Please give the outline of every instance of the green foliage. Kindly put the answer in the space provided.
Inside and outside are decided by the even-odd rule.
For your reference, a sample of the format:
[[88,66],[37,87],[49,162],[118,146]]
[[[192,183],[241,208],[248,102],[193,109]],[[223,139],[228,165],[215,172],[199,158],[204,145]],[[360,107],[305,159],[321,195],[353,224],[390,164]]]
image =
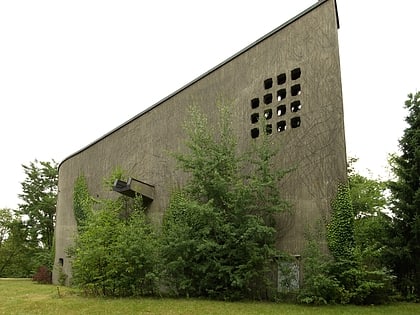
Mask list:
[[393,282],[394,278],[386,268],[372,268],[363,264],[360,253],[356,252],[353,260],[335,260],[321,252],[316,242],[312,240],[309,243],[304,255],[304,286],[298,297],[298,301],[305,304],[313,304],[317,305],[334,303],[347,304],[347,303],[368,305],[377,304],[383,304],[389,302],[392,298],[394,294],[393,289]]
[[394,249],[388,255],[390,266],[396,274],[398,287],[404,296],[416,299],[420,299],[420,91],[415,94],[409,94],[408,99],[405,103],[405,107],[408,111],[408,115],[406,119],[408,126],[399,142],[401,154],[391,156],[390,165],[396,178],[388,184],[391,191],[393,203],[392,207],[393,219],[389,229],[389,247]]
[[106,299],[99,297],[86,297],[80,294],[79,290],[67,287],[57,287],[53,285],[40,285],[32,282],[19,279],[0,279],[0,294],[1,298],[0,309],[0,314],[8,314],[12,315],[21,314],[63,315],[86,314],[122,314],[126,315],[155,314],[181,315],[192,314],[208,315],[212,314],[235,315],[254,315],[258,314],[271,315],[285,314],[290,315],[369,315],[390,314],[407,315],[420,314],[420,303],[393,303],[388,305],[376,306],[329,305],[320,307],[305,307],[288,303],[280,303],[264,302],[252,303],[248,301],[236,302],[213,301],[206,299],[140,298],[122,298]]
[[[212,199],[214,204],[218,207],[231,204],[229,192],[232,190],[232,184],[239,181],[238,166],[239,160],[235,153],[236,147],[236,141],[232,136],[232,131],[229,124],[223,121],[219,125],[220,137],[214,137],[210,131],[206,117],[194,107],[190,107],[191,118],[185,126],[185,128],[188,138],[186,144],[189,150],[190,154],[174,154],[181,168],[185,171],[191,174],[191,179],[186,189],[195,198],[207,201]],[[221,112],[226,110],[223,106]]]
[[0,209],[0,277],[28,277],[32,270],[31,257],[33,252],[27,239],[27,231],[20,219],[16,216],[12,210],[8,209]]
[[84,227],[87,220],[92,211],[92,207],[94,202],[93,198],[89,195],[88,187],[86,182],[86,178],[82,175],[76,179],[74,186],[73,201],[73,205],[74,213],[77,225],[79,231]]
[[347,260],[335,261],[331,266],[331,272],[343,287],[342,291],[348,302],[355,304],[362,304],[366,305],[377,304],[383,304],[389,302],[392,298],[393,294],[393,287],[392,283],[394,278],[386,268],[373,268],[363,264],[362,256],[360,252],[355,252],[353,260]]
[[163,225],[162,256],[165,268],[165,275],[172,293],[177,296],[201,296],[227,300],[234,300],[244,298],[267,298],[258,291],[266,287],[264,276],[269,272],[270,262],[274,260],[275,252],[273,245],[274,229],[266,226],[261,219],[256,216],[248,215],[243,218],[241,223],[233,222],[229,215],[214,206],[213,202],[201,203],[191,199],[180,193],[174,196],[165,216],[165,220]]
[[35,274],[33,275],[32,280],[42,284],[51,284],[52,282],[52,273],[48,267],[41,265],[43,266],[39,266]]
[[276,170],[271,159],[276,153],[266,137],[256,144],[252,151],[239,156],[227,106],[219,104],[218,128],[212,132],[206,117],[195,108],[190,108],[191,118],[186,125],[188,154],[174,154],[181,168],[192,176],[184,190],[174,195],[164,217],[162,244],[163,262],[166,268],[168,284],[176,296],[202,296],[228,300],[247,298],[265,298],[269,287],[268,275],[276,253],[274,245],[275,229],[269,225],[273,220],[272,215],[287,209],[288,205],[279,196],[279,182],[286,172]]
[[18,233],[22,234],[20,248],[25,247],[23,258],[20,263],[31,268],[34,274],[40,266],[44,266],[51,271],[53,260],[53,245],[58,185],[58,164],[53,160],[49,162],[35,160],[28,165],[22,165],[26,177],[22,184],[22,193],[18,195],[23,202],[19,207],[15,214],[21,217],[19,229],[24,229]]
[[34,247],[51,250],[53,246],[53,241],[55,221],[58,184],[58,167],[56,161],[47,162],[35,160],[28,165],[22,165],[26,177],[22,185],[22,192],[18,197],[24,202],[19,205],[19,209],[17,213],[25,217],[25,224]]
[[104,178],[103,182],[103,186],[105,190],[112,190],[113,185],[116,179],[123,179],[121,178],[125,177],[125,173],[123,169],[119,167],[116,168],[115,168],[111,175],[106,178]]
[[327,237],[329,249],[336,260],[345,259],[352,259],[352,255],[354,246],[354,212],[353,210],[348,186],[340,184],[338,187],[337,195],[332,204],[332,214],[331,219],[327,227]]
[[356,219],[368,216],[374,216],[379,214],[384,211],[388,203],[385,193],[387,188],[387,183],[379,179],[374,179],[363,176],[355,171],[354,164],[359,160],[355,158],[349,158],[348,175],[349,191],[354,213]]
[[220,103],[216,105],[219,111],[218,122],[216,129],[210,127],[206,117],[193,106],[190,110],[191,117],[185,127],[188,138],[186,142],[189,153],[174,153],[180,168],[191,175],[191,179],[184,189],[192,198],[205,202],[212,200],[215,207],[224,208],[234,215],[238,215],[238,211],[244,213],[264,214],[277,213],[288,209],[288,204],[279,196],[278,185],[282,178],[289,170],[281,170],[274,165],[273,158],[278,152],[270,142],[270,137],[261,137],[260,141],[255,143],[251,151],[240,154],[237,151],[237,142],[232,127],[228,106]]
[[371,215],[360,217],[355,220],[355,239],[356,249],[360,254],[363,264],[370,268],[382,268],[386,266],[387,257],[386,256],[390,249],[387,245],[387,239],[388,235],[387,230],[392,218],[381,212],[379,212],[375,215]]
[[[142,211],[133,211],[142,203],[140,199],[127,201],[127,197],[121,197],[116,200],[104,200],[98,205],[99,209],[88,216],[81,234],[77,238],[75,247],[70,252],[73,259],[73,282],[89,294],[108,296],[128,296],[147,295],[155,293],[157,289],[157,270],[159,261],[157,256],[158,240],[156,235],[147,222]],[[131,215],[122,217],[120,213],[129,213]],[[130,212],[125,208],[130,207]]]
[[322,229],[319,229],[318,233],[306,235],[307,239],[307,244],[302,256],[303,260],[303,266],[304,276],[303,287],[300,291],[298,297],[298,302],[305,304],[321,305],[333,303],[347,303],[346,298],[341,284],[331,272],[331,267],[334,261],[332,257],[326,254],[320,249],[320,245],[326,236],[321,233]]
[[[380,238],[383,234],[384,226],[377,226],[383,223],[386,217],[382,212],[378,211],[371,215],[372,211],[363,210],[364,214],[353,210],[351,196],[357,196],[357,200],[365,200],[367,205],[376,203],[369,199],[369,190],[358,190],[359,194],[352,194],[348,186],[339,185],[337,195],[332,204],[332,216],[327,228],[327,239],[331,257],[323,254],[318,245],[322,237],[311,237],[308,241],[308,247],[304,255],[304,287],[299,296],[298,300],[303,303],[312,304],[344,303],[363,304],[380,304],[389,302],[393,294],[393,277],[381,262],[383,246]],[[379,232],[381,235],[371,235]],[[359,217],[356,221],[354,216]]]
[[350,194],[355,216],[354,228],[355,242],[354,254],[355,261],[353,269],[344,271],[345,274],[352,275],[347,282],[352,283],[354,292],[353,297],[353,303],[372,303],[368,301],[374,299],[376,304],[389,301],[394,292],[392,282],[394,277],[386,267],[387,257],[389,251],[394,251],[387,246],[388,231],[387,230],[391,222],[391,218],[385,213],[389,212],[386,207],[389,203],[386,193],[387,186],[386,183],[378,179],[368,178],[359,174],[354,171],[353,165],[357,160],[351,159],[348,175],[349,181]]

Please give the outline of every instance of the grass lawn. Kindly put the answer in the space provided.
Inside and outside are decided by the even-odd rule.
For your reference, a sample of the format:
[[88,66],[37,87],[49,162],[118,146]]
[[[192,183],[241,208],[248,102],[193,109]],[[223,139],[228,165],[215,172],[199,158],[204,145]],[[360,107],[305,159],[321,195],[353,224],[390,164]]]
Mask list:
[[262,315],[267,314],[285,314],[289,315],[329,314],[333,315],[344,314],[361,314],[366,315],[381,314],[420,314],[420,304],[401,303],[382,306],[328,306],[314,307],[282,303],[250,302],[224,302],[193,299],[169,299],[147,298],[129,299],[89,298],[78,295],[73,289],[51,285],[40,285],[29,280],[15,279],[0,279],[0,314],[40,314],[44,315],[53,314],[87,314],[91,315],[98,314],[160,314],[164,315],[181,314],[211,314],[224,315],[239,314],[243,315],[250,314]]

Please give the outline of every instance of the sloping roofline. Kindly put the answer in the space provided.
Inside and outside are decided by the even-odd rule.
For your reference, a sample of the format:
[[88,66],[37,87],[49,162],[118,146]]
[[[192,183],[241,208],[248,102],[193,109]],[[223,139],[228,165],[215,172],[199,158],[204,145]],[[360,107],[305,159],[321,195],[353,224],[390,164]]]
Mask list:
[[[319,0],[319,1],[273,30],[255,41],[238,52],[219,64],[209,70],[172,93],[162,99],[153,105],[149,107],[125,122],[110,131],[86,146],[75,152],[64,159],[59,164],[58,169],[66,161],[94,145],[115,132],[124,127],[153,109],[181,92],[194,84],[239,56],[252,48],[270,37],[274,34],[285,28],[291,24],[312,11],[323,4],[331,0]],[[337,28],[340,27],[337,7],[336,0],[333,0],[335,5],[335,8],[337,24]]]

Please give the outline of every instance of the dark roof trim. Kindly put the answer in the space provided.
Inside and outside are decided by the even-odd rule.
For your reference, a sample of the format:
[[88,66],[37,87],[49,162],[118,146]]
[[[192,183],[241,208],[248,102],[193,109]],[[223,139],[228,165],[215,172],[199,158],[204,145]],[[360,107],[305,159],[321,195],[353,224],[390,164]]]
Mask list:
[[337,2],[338,1],[334,0],[335,9],[336,17],[337,29],[341,28],[340,27],[339,17],[338,13]]
[[[67,160],[71,158],[92,146],[130,123],[153,109],[181,92],[194,84],[239,56],[265,40],[307,14],[323,4],[331,0],[320,0],[302,12],[281,25],[257,40],[232,56],[187,84],[182,87],[159,101],[133,117],[127,121],[105,134],[88,145],[77,151],[72,154],[64,159],[59,165],[59,167]],[[335,4],[335,9],[337,17],[337,28],[339,28],[338,15],[337,9],[336,0],[333,0]]]

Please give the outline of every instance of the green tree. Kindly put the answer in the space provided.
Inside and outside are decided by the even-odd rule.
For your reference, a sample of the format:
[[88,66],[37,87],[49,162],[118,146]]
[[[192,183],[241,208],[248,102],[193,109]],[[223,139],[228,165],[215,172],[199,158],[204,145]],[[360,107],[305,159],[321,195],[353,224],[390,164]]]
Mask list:
[[26,231],[20,219],[15,216],[12,210],[8,209],[0,209],[0,277],[25,277],[29,276],[32,268],[30,261],[31,254],[32,254],[31,250],[28,246]]
[[74,246],[69,252],[73,259],[73,282],[89,294],[105,296],[136,296],[151,295],[157,292],[158,267],[159,263],[158,256],[158,237],[147,221],[143,211],[141,198],[131,199],[127,197],[120,197],[115,200],[99,200],[95,206],[95,210],[86,219]]
[[388,208],[389,202],[387,195],[387,182],[377,179],[369,178],[360,174],[355,171],[354,165],[358,160],[350,157],[348,171],[349,191],[355,219],[354,222],[354,231],[355,245],[358,249],[357,251],[361,254],[364,264],[373,267],[385,267],[385,258],[384,256],[387,251],[386,241],[388,236],[387,229],[391,221],[390,213]]
[[27,165],[22,165],[26,177],[22,184],[22,193],[18,196],[23,202],[19,206],[18,214],[22,216],[28,231],[29,237],[34,246],[49,251],[53,248],[53,241],[55,221],[58,186],[58,164],[53,160],[49,162],[35,160]]
[[354,165],[358,160],[357,158],[350,158],[348,161],[348,168],[347,175],[348,173],[349,191],[352,205],[356,219],[367,216],[374,216],[384,211],[388,202],[385,194],[387,187],[387,182],[377,179],[369,178],[360,174],[355,170]]
[[280,198],[279,183],[285,171],[277,170],[272,159],[276,153],[269,144],[269,137],[261,137],[250,152],[239,156],[227,106],[218,104],[219,113],[217,129],[209,128],[207,117],[195,108],[190,108],[191,117],[185,127],[188,137],[186,143],[189,150],[186,154],[175,154],[180,167],[191,176],[189,182],[182,191],[174,195],[164,217],[162,248],[163,262],[169,283],[175,294],[183,296],[205,296],[221,299],[264,298],[268,285],[268,274],[273,263],[276,252],[274,245],[275,229],[269,224],[273,222],[273,215],[287,209],[287,203]]
[[392,224],[390,228],[390,247],[394,249],[390,254],[391,266],[398,278],[398,289],[406,296],[413,296],[420,299],[420,91],[415,94],[409,94],[408,99],[405,103],[405,107],[408,111],[408,115],[405,120],[408,125],[399,141],[400,155],[396,154],[392,156],[390,162],[392,170],[395,176],[395,180],[390,181],[389,187],[392,194],[392,207],[393,217]]
[[[386,216],[381,210],[385,202],[381,193],[383,184],[366,178],[358,174],[350,166],[349,179],[349,185],[339,185],[336,198],[332,201],[332,210],[330,222],[327,226],[327,240],[332,258],[322,254],[317,244],[323,238],[322,234],[314,234],[316,237],[310,235],[307,250],[304,255],[304,268],[305,272],[304,287],[299,296],[299,300],[304,303],[318,304],[331,303],[379,304],[388,302],[393,292],[392,282],[393,278],[382,262],[383,252],[385,251],[384,238],[386,234]],[[353,199],[359,208],[354,210]]]

